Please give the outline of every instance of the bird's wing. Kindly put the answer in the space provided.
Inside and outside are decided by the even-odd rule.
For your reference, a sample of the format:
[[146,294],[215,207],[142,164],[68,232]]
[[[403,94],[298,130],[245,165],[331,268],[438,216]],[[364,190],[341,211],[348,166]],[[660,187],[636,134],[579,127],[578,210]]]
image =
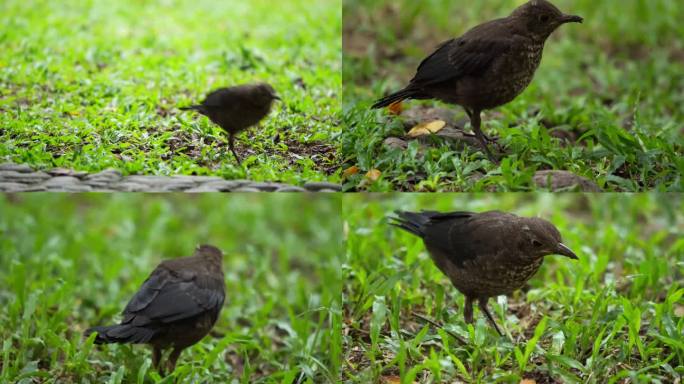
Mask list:
[[493,211],[488,213],[475,214],[468,212],[456,212],[431,218],[431,225],[425,240],[426,246],[439,250],[441,254],[446,256],[449,261],[462,268],[464,263],[481,258],[494,258],[502,250],[516,245],[506,243],[507,239],[508,227],[507,223],[510,223],[510,215],[502,212]]
[[249,105],[260,108],[263,107],[263,103],[262,99],[257,92],[254,92],[254,88],[250,85],[246,85],[242,86],[238,86],[218,89],[208,94],[203,103],[205,106],[212,107],[218,107],[225,111],[229,111],[233,108],[233,112],[238,114],[242,111],[238,110]]
[[475,214],[471,212],[450,212],[431,215],[430,222],[426,225],[424,241],[428,249],[435,250],[439,250],[441,254],[447,255],[450,261],[460,266],[465,260],[473,258],[474,254],[470,248],[470,244],[461,242],[459,236],[454,236],[454,233],[459,233],[467,231],[469,221]]
[[208,94],[202,104],[208,107],[224,107],[232,105],[236,105],[239,101],[240,95],[232,88],[221,88],[213,91]]
[[517,246],[515,236],[510,236],[512,227],[518,218],[510,214],[497,211],[492,211],[476,215],[466,222],[457,223],[451,227],[449,235],[452,261],[461,266],[466,262],[479,259],[478,262],[487,259],[496,259],[503,250],[511,249]]
[[[508,52],[517,41],[515,36],[506,35],[496,30],[492,30],[492,33],[487,33],[493,25],[489,23],[475,28],[461,37],[444,42],[429,56],[421,62],[411,83],[419,86],[428,86],[468,76],[479,76],[489,68],[496,58]],[[483,33],[474,33],[479,31]]]
[[176,272],[159,266],[143,284],[139,291],[133,297],[125,309],[123,322],[131,322],[135,325],[143,325],[153,321],[159,321],[163,323],[168,323],[192,317],[221,307],[224,300],[223,282],[197,275],[191,272]]

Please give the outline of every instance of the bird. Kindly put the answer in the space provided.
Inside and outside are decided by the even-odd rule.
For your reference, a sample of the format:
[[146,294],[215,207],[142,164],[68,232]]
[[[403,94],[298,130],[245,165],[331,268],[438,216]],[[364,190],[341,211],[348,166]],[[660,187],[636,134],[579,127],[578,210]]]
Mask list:
[[217,320],[225,299],[225,284],[222,266],[223,253],[213,245],[199,245],[192,256],[167,260],[160,263],[148,277],[123,310],[121,323],[114,325],[93,327],[86,330],[85,337],[96,331],[95,344],[121,343],[142,344],[150,344],[153,350],[152,359],[153,366],[163,375],[164,371],[160,361],[164,350],[172,348],[167,360],[168,372],[173,372],[178,358],[184,349],[196,343],[209,333]]
[[583,23],[583,17],[565,14],[547,0],[531,0],[516,9],[507,17],[486,22],[471,29],[461,36],[444,42],[431,54],[420,63],[415,75],[408,85],[399,91],[378,100],[372,105],[372,109],[382,108],[407,99],[435,99],[448,103],[462,106],[468,116],[477,141],[492,162],[499,163],[487,146],[487,142],[492,140],[481,131],[481,112],[506,104],[516,98],[531,82],[541,60],[546,39],[560,26],[567,23]]
[[182,110],[193,110],[207,117],[229,134],[229,147],[240,166],[241,161],[234,147],[235,135],[244,130],[258,123],[268,115],[275,100],[281,100],[272,86],[266,83],[255,83],[221,88],[211,91],[200,104],[178,108]]
[[574,259],[578,259],[575,253],[562,242],[561,235],[556,227],[548,221],[537,217],[521,217],[514,214],[497,211],[490,211],[479,213],[463,211],[449,212],[423,211],[419,212],[395,211],[395,216],[389,218],[390,224],[421,238],[434,263],[451,281],[455,288],[465,296],[464,319],[466,323],[473,323],[473,302],[477,300],[480,308],[499,335],[503,336],[488,308],[487,301],[492,297],[509,294],[522,287],[539,270],[545,256],[556,254]]

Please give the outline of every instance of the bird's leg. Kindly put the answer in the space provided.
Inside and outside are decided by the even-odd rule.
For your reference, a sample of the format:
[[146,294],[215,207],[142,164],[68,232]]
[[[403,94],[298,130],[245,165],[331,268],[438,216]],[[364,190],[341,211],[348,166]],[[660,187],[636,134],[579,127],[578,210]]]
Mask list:
[[472,117],[473,113],[471,109],[464,107],[464,109],[466,113],[470,120],[471,119],[472,121]]
[[233,132],[229,133],[229,147],[231,151],[235,157],[237,161],[238,165],[241,165],[241,161],[234,147],[235,135]]
[[175,369],[176,363],[183,349],[183,348],[176,347],[173,350],[170,354],[167,361],[169,373],[173,372]]
[[478,141],[480,145],[487,155],[488,157],[493,163],[498,164],[498,161],[494,155],[490,151],[487,145],[484,134],[481,130],[481,122],[480,111],[474,109],[471,119],[471,125]]
[[465,297],[464,310],[464,319],[467,324],[469,324],[473,323],[473,311],[472,298],[468,296]]
[[[467,115],[470,119],[472,124],[474,114],[473,110],[468,108],[464,107],[464,111],[465,110]],[[499,139],[495,138],[491,138],[488,136],[483,132],[482,131],[482,136],[484,137],[487,142],[495,142]],[[464,134],[464,136],[472,137],[476,137],[476,135],[468,134]],[[479,117],[479,112],[478,114],[478,119]]]
[[158,346],[153,346],[152,357],[152,364],[154,369],[158,369],[161,375],[163,375],[160,364],[159,365],[161,358],[161,348],[157,347]]
[[480,298],[479,299],[479,306],[482,311],[486,316],[491,325],[492,325],[500,336],[503,336],[503,334],[498,327],[494,319],[489,311],[487,304],[488,298],[484,297]]

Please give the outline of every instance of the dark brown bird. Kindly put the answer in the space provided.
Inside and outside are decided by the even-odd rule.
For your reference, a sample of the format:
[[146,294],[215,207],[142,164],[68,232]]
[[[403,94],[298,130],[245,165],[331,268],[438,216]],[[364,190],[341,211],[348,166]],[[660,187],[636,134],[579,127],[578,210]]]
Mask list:
[[183,110],[195,110],[204,115],[227,132],[229,136],[229,146],[239,165],[240,159],[234,148],[234,139],[236,134],[256,124],[269,114],[273,101],[280,99],[271,85],[264,83],[258,83],[217,89],[208,94],[201,104],[179,108]]
[[153,348],[152,365],[164,374],[160,362],[164,348],[173,348],[167,360],[169,372],[173,371],[182,350],[196,343],[209,333],[216,321],[221,310],[225,296],[224,274],[222,268],[222,252],[212,245],[201,245],[195,251],[194,256],[167,260],[160,263],[129,302],[122,313],[123,317],[119,325],[93,327],[86,331],[86,337],[93,332],[97,332],[95,344],[116,343],[150,344]]
[[490,297],[509,294],[523,286],[537,271],[542,263],[544,256],[555,254],[563,255],[573,259],[578,258],[562,241],[560,233],[554,225],[544,219],[520,217],[513,214],[494,211],[481,213],[465,212],[453,212],[445,213],[426,211],[420,213],[397,211],[398,217],[391,217],[391,224],[407,231],[421,238],[437,267],[450,278],[451,282],[465,297],[464,317],[467,324],[473,322],[472,302],[477,299],[481,310],[498,333],[502,335],[487,307],[487,302]]
[[498,162],[486,145],[490,139],[481,132],[481,111],[494,108],[510,102],[529,85],[540,63],[545,42],[554,30],[566,23],[583,21],[582,17],[564,14],[547,0],[531,0],[518,8],[508,17],[487,22],[471,29],[462,36],[443,43],[419,65],[416,74],[407,87],[376,102],[371,108],[381,108],[406,99],[436,99],[444,102],[463,106],[471,121],[471,126],[480,145],[492,161]]

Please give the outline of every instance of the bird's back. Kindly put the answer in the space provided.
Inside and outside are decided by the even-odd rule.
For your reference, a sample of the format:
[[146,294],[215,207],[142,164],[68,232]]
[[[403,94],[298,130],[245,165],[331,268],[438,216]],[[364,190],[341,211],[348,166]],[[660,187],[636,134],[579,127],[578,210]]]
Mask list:
[[206,115],[215,123],[230,132],[237,132],[247,128],[256,124],[270,113],[272,102],[269,98],[265,98],[258,88],[258,85],[242,85],[231,87],[218,89],[208,94],[202,104],[206,110]]
[[151,333],[149,339],[141,341],[163,346],[169,344],[188,343],[193,344],[204,336],[211,328],[216,320],[225,299],[224,276],[219,264],[218,268],[201,255],[164,261],[156,268],[129,302],[123,312],[122,324],[142,328]]
[[521,287],[538,269],[542,260],[530,260],[519,252],[522,233],[522,218],[512,214],[496,211],[479,213],[465,212],[440,213],[434,212],[409,213],[416,216],[401,216],[420,225],[421,236],[433,260],[439,269],[448,276],[458,290],[470,296],[494,296],[511,292]]

